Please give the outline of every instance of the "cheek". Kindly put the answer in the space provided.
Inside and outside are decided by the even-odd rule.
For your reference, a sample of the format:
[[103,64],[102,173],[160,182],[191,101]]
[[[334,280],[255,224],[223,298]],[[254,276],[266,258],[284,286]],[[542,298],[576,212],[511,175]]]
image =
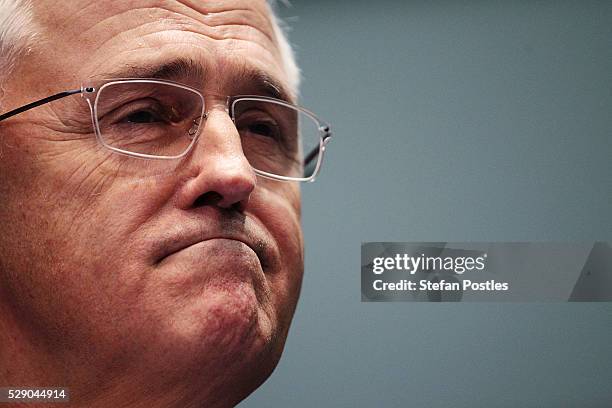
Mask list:
[[90,237],[96,241],[98,246],[104,247],[112,241],[125,239],[165,205],[173,193],[176,183],[172,168],[160,169],[152,169],[148,162],[126,157],[104,149],[81,154],[70,158],[63,156],[53,157],[46,169],[41,170],[36,178],[43,181],[47,196],[56,202],[62,203],[62,219],[57,219],[58,223],[72,226],[73,232],[84,237]]
[[272,235],[277,246],[279,262],[267,276],[272,294],[272,303],[275,308],[282,326],[288,327],[296,305],[300,290],[302,280],[304,260],[303,255],[303,240],[300,221],[300,192],[298,184],[269,181],[260,183],[252,201],[253,210],[264,225]]
[[[112,316],[104,316],[105,310],[113,310],[112,303],[119,309],[130,304],[119,300],[135,298],[128,296],[139,289],[144,250],[129,237],[147,219],[155,214],[172,193],[172,187],[167,178],[140,178],[121,174],[122,167],[111,160],[104,161],[94,155],[59,156],[55,158],[21,152],[11,152],[11,160],[3,161],[0,185],[1,191],[0,222],[6,226],[0,239],[0,270],[13,276],[4,282],[13,282],[9,292],[30,294],[30,298],[35,299],[28,314],[40,317],[40,323],[67,325],[80,314],[79,321],[88,322],[112,320]],[[95,330],[92,326],[82,332]]]

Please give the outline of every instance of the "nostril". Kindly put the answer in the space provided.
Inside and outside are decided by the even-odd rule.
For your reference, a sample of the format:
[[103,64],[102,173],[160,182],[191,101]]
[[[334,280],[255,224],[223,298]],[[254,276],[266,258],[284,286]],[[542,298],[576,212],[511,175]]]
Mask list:
[[196,207],[200,207],[212,205],[217,205],[223,198],[223,196],[217,192],[213,191],[209,191],[201,195],[194,201],[193,206]]

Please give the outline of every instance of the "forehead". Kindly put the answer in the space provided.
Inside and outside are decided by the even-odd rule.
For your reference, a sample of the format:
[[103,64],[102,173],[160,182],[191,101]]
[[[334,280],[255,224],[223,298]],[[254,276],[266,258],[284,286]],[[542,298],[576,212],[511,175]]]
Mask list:
[[204,86],[213,92],[221,92],[231,84],[235,76],[246,71],[260,71],[285,87],[287,82],[268,6],[265,0],[204,1],[200,0],[166,1],[140,0],[134,1],[116,0],[86,1],[74,0],[62,2],[62,7],[57,7],[57,1],[44,0],[35,2],[35,19],[42,27],[42,36],[45,40],[39,43],[39,57],[52,76],[67,86],[73,86],[81,81],[114,72],[126,72],[141,68],[154,69],[176,60],[190,60],[202,66],[207,76]]

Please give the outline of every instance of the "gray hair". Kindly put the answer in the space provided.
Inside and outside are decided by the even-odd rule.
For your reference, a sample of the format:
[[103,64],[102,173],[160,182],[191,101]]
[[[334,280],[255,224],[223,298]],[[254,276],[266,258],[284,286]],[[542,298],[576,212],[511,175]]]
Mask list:
[[[19,58],[31,51],[37,31],[35,27],[31,4],[29,0],[0,0],[0,92],[2,92],[2,85],[14,68]],[[289,81],[290,91],[297,96],[300,82],[300,72],[295,60],[294,54],[286,35],[287,28],[276,14],[276,0],[267,0],[272,21],[274,33],[277,39],[284,69]]]
[[[299,68],[296,61],[293,49],[291,46],[286,33],[289,28],[284,21],[279,18],[276,12],[276,7],[277,1],[273,0],[267,0],[269,7],[275,36],[277,39],[279,48],[281,55],[284,70],[287,76],[289,83],[290,91],[296,96],[298,95],[301,76]],[[288,4],[288,0],[286,0],[282,3]]]
[[33,29],[33,22],[30,2],[18,0],[0,0],[0,85],[4,82],[14,68],[19,57],[29,52],[33,43],[36,30]]

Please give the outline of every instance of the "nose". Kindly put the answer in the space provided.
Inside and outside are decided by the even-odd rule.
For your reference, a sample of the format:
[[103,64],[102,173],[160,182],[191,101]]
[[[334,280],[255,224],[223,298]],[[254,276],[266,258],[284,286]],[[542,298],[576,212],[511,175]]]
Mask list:
[[247,207],[249,199],[256,185],[256,176],[243,152],[239,133],[230,117],[225,111],[216,109],[210,111],[200,131],[199,138],[189,157],[189,174],[191,175],[182,186],[179,195],[179,207],[186,209],[208,205],[212,205],[227,209],[242,211]]

